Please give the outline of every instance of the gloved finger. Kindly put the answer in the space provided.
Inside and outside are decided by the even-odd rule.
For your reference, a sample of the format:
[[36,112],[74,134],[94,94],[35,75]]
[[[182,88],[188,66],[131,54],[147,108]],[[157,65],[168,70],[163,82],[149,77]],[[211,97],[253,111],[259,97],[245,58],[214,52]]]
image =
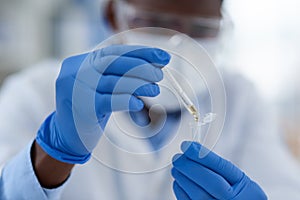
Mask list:
[[176,182],[175,180],[173,183],[173,190],[175,195],[178,200],[191,200],[191,198],[189,198],[189,197],[185,192]]
[[129,112],[130,115],[132,120],[139,126],[143,127],[149,125],[149,124],[151,121],[149,114],[149,110],[148,110],[145,105],[144,107],[141,111],[133,112]]
[[176,160],[173,161],[173,164],[174,168],[180,172],[188,178],[197,184],[210,194],[212,196],[215,198],[220,199],[229,199],[229,197],[231,197],[232,188],[229,184],[224,178],[202,165],[188,158],[183,154],[179,157],[178,158],[178,153],[176,157],[175,155]]
[[94,61],[90,61],[88,62],[93,62],[92,66],[100,73],[106,75],[111,75],[126,76],[138,78],[153,82],[157,82],[162,80],[163,76],[163,74],[161,68],[159,68],[148,62],[139,58],[128,57],[124,56],[116,56],[108,55],[110,56],[101,57],[101,58]]
[[157,84],[153,83],[140,79],[128,77],[124,77],[109,75],[102,75],[98,84],[97,88],[97,92],[101,93],[116,94],[123,94],[121,93],[133,94],[137,96],[145,96],[152,97],[157,96],[160,92],[159,86]]
[[108,56],[112,55],[117,56],[121,56],[132,57],[142,59],[147,61],[150,63],[157,65],[158,67],[162,67],[169,63],[170,59],[170,55],[165,51],[161,49],[143,46],[133,45],[113,45],[93,52],[95,58],[100,58],[104,56]]
[[160,91],[160,89],[158,85],[154,83],[149,83],[151,84],[144,85],[138,88],[133,94],[133,95],[137,96],[141,96],[154,97],[158,95],[159,95]]
[[63,60],[62,65],[59,76],[67,74],[76,74],[81,65],[79,64],[83,63],[83,62],[89,54],[90,53],[87,53],[79,55],[69,57]]
[[202,188],[194,182],[182,174],[177,170],[174,168],[172,168],[172,175],[178,184],[186,193],[190,198],[194,200],[201,199],[209,200],[216,199],[213,197]]
[[[140,111],[144,106],[144,104],[141,100],[134,96],[127,94],[118,94],[114,95],[108,94],[104,94],[96,93],[95,101],[96,111],[97,113],[106,114],[104,113],[109,113],[115,111]],[[97,116],[100,117],[104,117],[102,116]]]
[[[244,174],[240,169],[230,162],[222,158],[216,154],[198,143],[194,142],[187,142],[187,141],[182,143],[181,148],[184,153],[184,155],[188,157],[190,159],[206,167],[225,178],[231,185],[233,185],[241,180]],[[202,151],[206,151],[207,155],[203,157],[199,157],[199,153],[200,149]]]

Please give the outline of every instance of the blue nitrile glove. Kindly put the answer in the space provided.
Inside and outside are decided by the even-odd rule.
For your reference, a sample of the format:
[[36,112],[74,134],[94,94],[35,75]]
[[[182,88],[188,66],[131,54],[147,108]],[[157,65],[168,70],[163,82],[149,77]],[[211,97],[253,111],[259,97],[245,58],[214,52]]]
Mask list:
[[113,45],[90,53],[71,57],[64,60],[61,69],[58,79],[56,81],[56,111],[45,120],[37,134],[36,141],[49,155],[58,160],[69,163],[85,163],[90,157],[92,151],[97,144],[102,134],[108,120],[112,111],[138,111],[142,109],[145,104],[136,96],[145,96],[152,97],[158,95],[160,91],[156,82],[162,80],[163,76],[161,68],[167,64],[170,59],[170,55],[164,51],[156,48],[138,46],[118,45]]
[[[263,190],[244,173],[238,168],[230,162],[224,159],[212,152],[210,152],[204,147],[198,143],[194,142],[183,142],[181,148],[184,153],[175,155],[173,161],[172,175],[175,180],[173,186],[174,192],[178,200],[200,199],[207,200],[213,199],[226,200],[266,200],[267,197]],[[203,154],[199,157],[200,148],[202,152],[206,152],[209,154]]]

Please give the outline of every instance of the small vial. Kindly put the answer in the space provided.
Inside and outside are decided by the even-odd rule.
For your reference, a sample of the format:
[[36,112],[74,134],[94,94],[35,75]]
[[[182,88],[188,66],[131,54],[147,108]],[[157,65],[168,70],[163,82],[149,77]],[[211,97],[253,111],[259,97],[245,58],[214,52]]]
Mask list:
[[190,123],[190,128],[191,128],[194,140],[195,141],[199,143],[202,143],[204,141],[205,135],[204,136],[201,132],[201,127],[212,122],[216,119],[217,115],[218,114],[212,113],[209,113],[205,114],[201,121],[199,118],[197,122],[195,119],[196,123]]
[[216,119],[217,115],[218,114],[212,113],[208,113],[206,114],[205,114],[204,118],[202,120],[201,124],[204,125],[212,122]]

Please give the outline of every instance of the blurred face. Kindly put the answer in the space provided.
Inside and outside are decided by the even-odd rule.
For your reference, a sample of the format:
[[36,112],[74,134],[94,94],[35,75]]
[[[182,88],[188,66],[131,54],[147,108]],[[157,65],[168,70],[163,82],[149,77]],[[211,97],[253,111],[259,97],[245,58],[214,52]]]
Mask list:
[[[221,18],[221,0],[118,0],[116,3],[111,5],[111,13],[107,13],[107,17],[110,21],[113,28],[119,31],[142,27],[160,27],[175,30],[186,34],[195,39],[208,51],[209,51],[207,40],[216,41],[216,36],[218,36]],[[167,87],[160,87],[161,94],[154,98],[142,98],[147,107],[158,104],[163,106],[167,111],[177,111],[180,107],[179,103],[171,90],[166,88],[172,88],[169,82],[165,79],[160,84]],[[149,46],[156,46],[161,47],[162,44],[166,44],[170,37],[164,33],[151,32],[148,34],[133,34],[132,38],[134,42],[141,42],[143,44],[149,44]],[[178,57],[172,57],[170,65],[182,75],[186,77],[190,77],[189,67],[184,67],[185,63]],[[205,91],[205,85],[199,83],[199,79],[196,81],[191,81],[197,85],[193,86],[194,92],[199,93]],[[211,56],[215,47],[214,42],[212,46],[213,51],[209,52]],[[206,40],[206,46],[203,42],[199,42],[199,39]],[[196,58],[200,58],[198,54]]]
[[187,34],[192,37],[203,38],[216,36],[219,30],[221,15],[221,0],[151,0],[121,0],[119,3],[119,8],[117,12],[119,12],[119,20],[121,19],[123,24],[127,24],[127,28],[150,27],[161,27],[176,30]]
[[221,0],[167,0],[127,0],[127,2],[134,5],[138,8],[143,10],[147,10],[151,11],[165,13],[163,12],[178,14],[188,16],[212,17],[221,17],[220,9],[221,7]]

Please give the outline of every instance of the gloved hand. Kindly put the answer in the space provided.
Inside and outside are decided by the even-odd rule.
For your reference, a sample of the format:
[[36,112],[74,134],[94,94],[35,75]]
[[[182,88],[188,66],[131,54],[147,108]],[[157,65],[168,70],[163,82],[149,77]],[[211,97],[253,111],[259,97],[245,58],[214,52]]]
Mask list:
[[92,151],[97,144],[102,134],[108,120],[113,111],[128,111],[133,112],[141,110],[144,106],[143,102],[137,96],[145,96],[152,97],[158,95],[160,90],[156,82],[161,81],[163,77],[162,68],[170,61],[170,55],[164,51],[156,48],[138,46],[118,45],[113,45],[90,53],[71,57],[64,60],[61,69],[58,79],[56,81],[56,111],[49,116],[44,122],[39,130],[35,141],[52,157],[63,162],[72,163],[85,163],[90,157]]
[[[181,148],[184,153],[175,155],[173,161],[172,175],[175,180],[173,186],[174,192],[178,200],[195,199],[200,199],[207,200],[211,199],[230,200],[266,200],[267,198],[263,190],[244,173],[230,162],[209,151],[198,143],[194,142],[183,142]],[[199,150],[209,153],[207,155],[199,157]]]

